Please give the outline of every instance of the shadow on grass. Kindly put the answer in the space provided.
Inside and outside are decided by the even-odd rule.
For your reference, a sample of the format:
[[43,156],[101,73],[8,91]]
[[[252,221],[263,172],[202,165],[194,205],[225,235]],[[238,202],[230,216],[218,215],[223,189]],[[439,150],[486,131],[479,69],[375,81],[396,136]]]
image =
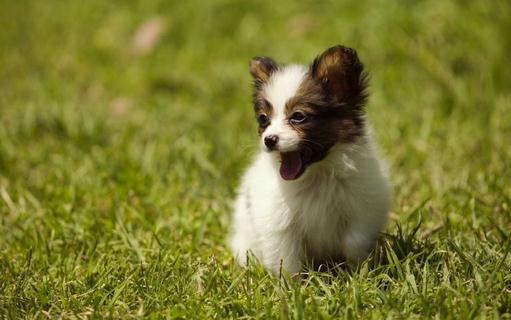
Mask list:
[[406,263],[413,263],[416,267],[427,263],[439,263],[442,259],[442,255],[435,250],[435,246],[428,238],[422,239],[418,234],[421,224],[420,223],[410,230],[405,230],[399,223],[393,233],[383,233],[377,241],[375,248],[366,261],[359,266],[355,267],[351,267],[344,261],[335,261],[316,263],[312,263],[306,267],[303,277],[307,278],[310,274],[315,273],[336,277],[351,277],[358,273],[363,269],[366,269],[374,274],[380,274],[384,273],[392,278],[398,278],[403,277],[403,265]]
[[417,263],[421,263],[433,253],[435,246],[430,242],[428,238],[424,239],[419,239],[418,232],[420,229],[421,223],[420,223],[409,231],[405,231],[402,226],[398,224],[394,233],[384,233],[378,240],[375,248],[369,258],[368,264],[372,268],[394,264],[398,261],[402,261],[411,258]]

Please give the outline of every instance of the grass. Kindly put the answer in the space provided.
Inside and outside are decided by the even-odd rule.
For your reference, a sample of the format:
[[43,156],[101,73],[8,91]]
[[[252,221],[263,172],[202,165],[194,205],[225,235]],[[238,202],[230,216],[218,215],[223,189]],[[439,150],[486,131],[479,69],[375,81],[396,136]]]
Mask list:
[[[511,50],[511,4],[507,1],[362,1],[314,2],[270,1],[234,3],[222,0],[207,1],[14,1],[0,0],[0,139],[0,318],[346,318],[511,318],[511,69],[508,61]],[[255,263],[245,270],[235,265],[224,243],[230,220],[230,204],[239,178],[256,146],[256,128],[251,111],[248,60],[254,55],[270,55],[279,61],[308,63],[320,51],[339,42],[356,48],[372,76],[368,115],[384,155],[390,163],[395,191],[390,222],[371,258],[356,271],[312,272],[302,283],[272,276]],[[141,24],[156,15],[162,35],[154,47],[143,53],[132,48],[132,37]]]

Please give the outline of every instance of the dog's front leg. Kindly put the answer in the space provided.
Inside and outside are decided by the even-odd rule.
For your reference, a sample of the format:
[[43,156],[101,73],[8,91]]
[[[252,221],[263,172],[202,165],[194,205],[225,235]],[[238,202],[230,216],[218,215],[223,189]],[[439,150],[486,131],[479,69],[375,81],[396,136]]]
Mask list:
[[276,234],[266,240],[263,259],[263,264],[274,273],[277,274],[283,273],[285,274],[294,275],[300,272],[303,266],[303,253],[301,241],[300,241],[293,236],[291,232],[284,232]]

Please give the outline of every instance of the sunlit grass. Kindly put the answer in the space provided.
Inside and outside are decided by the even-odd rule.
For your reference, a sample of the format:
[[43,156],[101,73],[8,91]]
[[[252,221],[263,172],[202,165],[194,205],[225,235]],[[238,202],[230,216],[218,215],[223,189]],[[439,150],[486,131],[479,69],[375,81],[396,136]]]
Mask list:
[[[0,134],[0,316],[10,318],[102,317],[263,318],[334,318],[429,317],[448,318],[511,318],[511,86],[509,60],[511,49],[511,4],[507,1],[422,1],[418,2],[350,1],[299,4],[293,2],[143,1],[127,4],[101,1],[0,1]],[[389,163],[395,188],[391,219],[371,258],[357,270],[311,271],[301,282],[272,276],[254,262],[246,270],[235,265],[224,242],[230,219],[230,205],[239,177],[256,148],[256,130],[250,103],[250,79],[246,65],[253,55],[269,55],[278,61],[307,63],[325,48],[340,43],[356,48],[371,75],[371,96],[367,111],[377,141]],[[161,23],[161,35],[147,52],[134,49],[132,39],[138,28],[152,17]]]

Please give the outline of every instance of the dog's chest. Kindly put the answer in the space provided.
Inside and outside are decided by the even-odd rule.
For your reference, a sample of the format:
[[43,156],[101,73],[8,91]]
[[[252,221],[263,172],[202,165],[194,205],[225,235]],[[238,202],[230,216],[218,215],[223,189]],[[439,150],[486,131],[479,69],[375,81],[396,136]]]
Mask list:
[[348,224],[352,213],[353,201],[352,193],[347,182],[341,179],[319,177],[312,183],[305,188],[294,190],[290,189],[284,190],[284,196],[294,217],[294,226],[303,237],[304,244],[313,256],[321,256],[334,254],[340,250],[340,245],[343,235],[343,231]]

